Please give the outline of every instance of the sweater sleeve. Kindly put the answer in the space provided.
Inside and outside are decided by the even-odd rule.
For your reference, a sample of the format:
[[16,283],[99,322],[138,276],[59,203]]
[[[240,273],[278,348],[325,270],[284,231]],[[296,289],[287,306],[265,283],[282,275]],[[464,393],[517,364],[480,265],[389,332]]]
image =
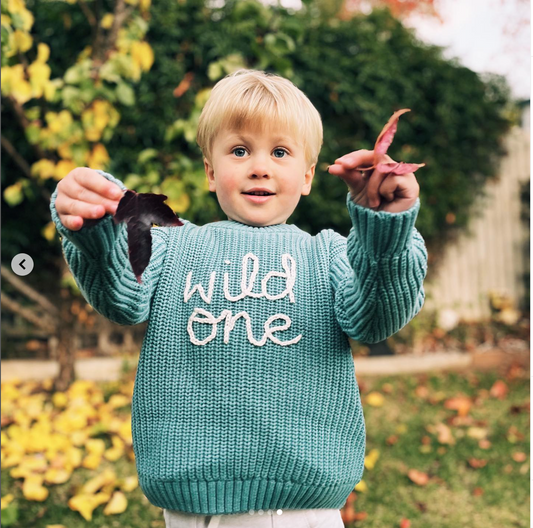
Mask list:
[[[79,288],[87,302],[98,312],[114,322],[123,325],[133,325],[146,321],[149,316],[151,299],[157,286],[165,257],[168,238],[168,228],[151,228],[152,242],[152,252],[150,261],[142,276],[142,284],[138,283],[132,270],[128,254],[127,228],[125,223],[115,224],[111,215],[107,214],[93,225],[83,227],[78,231],[69,230],[61,223],[55,207],[58,189],[56,188],[52,196],[50,205],[51,215],[62,241],[63,254]],[[117,184],[125,191],[124,183],[104,171],[97,171],[109,180]]]
[[398,213],[379,212],[354,204],[348,192],[347,205],[353,226],[347,238],[334,232],[330,248],[330,278],[334,294],[335,316],[341,328],[350,338],[365,343],[375,343],[384,340],[404,327],[422,308],[425,297],[423,282],[427,272],[427,252],[423,238],[414,226],[420,207],[420,199],[408,210]]

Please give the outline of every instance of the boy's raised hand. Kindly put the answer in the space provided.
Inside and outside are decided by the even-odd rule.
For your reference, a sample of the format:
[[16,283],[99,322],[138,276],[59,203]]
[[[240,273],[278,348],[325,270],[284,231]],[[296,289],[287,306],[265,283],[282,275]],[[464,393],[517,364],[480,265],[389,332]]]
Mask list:
[[[358,150],[345,155],[335,160],[335,164],[328,167],[328,172],[344,180],[347,184],[354,202],[359,205],[378,211],[397,213],[407,210],[414,205],[419,194],[419,185],[413,172],[399,175],[382,173],[376,168],[371,171],[361,171],[356,169],[363,167],[373,167],[375,159],[373,150]],[[385,162],[394,162],[386,153],[380,161]]]
[[83,226],[86,220],[94,220],[102,217],[107,213],[114,214],[123,195],[122,189],[116,184],[110,181],[94,170],[89,168],[77,167],[58,183],[58,191],[55,203],[55,207],[60,220],[65,227],[73,231],[79,231]]

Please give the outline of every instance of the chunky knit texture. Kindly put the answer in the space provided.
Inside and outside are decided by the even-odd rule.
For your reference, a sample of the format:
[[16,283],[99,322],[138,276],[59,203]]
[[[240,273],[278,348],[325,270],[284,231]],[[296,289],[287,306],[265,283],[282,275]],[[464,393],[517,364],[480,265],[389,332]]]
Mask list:
[[[329,228],[313,237],[292,224],[256,227],[229,220],[198,226],[184,220],[184,227],[152,227],[152,258],[138,285],[128,259],[126,226],[107,216],[95,225],[73,233],[60,223],[54,206],[57,189],[51,199],[52,217],[62,238],[64,256],[86,300],[100,313],[119,324],[130,325],[149,320],[137,370],[132,406],[133,443],[140,486],[151,503],[162,508],[200,514],[228,514],[263,509],[341,508],[364,472],[365,424],[348,336],[365,343],[379,342],[398,331],[420,311],[424,301],[423,281],[427,268],[427,254],[423,239],[414,226],[421,202],[401,213],[375,212],[346,201],[353,226],[347,239]],[[119,180],[101,171],[105,177],[125,188]]]

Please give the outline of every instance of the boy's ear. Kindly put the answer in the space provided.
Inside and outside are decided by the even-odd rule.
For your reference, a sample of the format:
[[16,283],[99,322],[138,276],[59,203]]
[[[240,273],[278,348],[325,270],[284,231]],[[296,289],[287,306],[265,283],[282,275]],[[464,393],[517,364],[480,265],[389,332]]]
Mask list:
[[305,175],[304,180],[304,184],[302,188],[302,195],[306,196],[310,194],[312,185],[313,178],[315,173],[316,163],[314,163],[308,170]]
[[209,191],[214,192],[216,190],[214,174],[214,170],[207,158],[204,158],[204,167],[208,181],[209,187]]

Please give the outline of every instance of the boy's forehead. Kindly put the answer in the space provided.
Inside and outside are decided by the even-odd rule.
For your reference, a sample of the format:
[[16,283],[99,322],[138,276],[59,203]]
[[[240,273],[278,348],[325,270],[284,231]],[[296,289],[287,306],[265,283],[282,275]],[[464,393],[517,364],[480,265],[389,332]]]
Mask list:
[[236,128],[232,129],[225,128],[219,131],[217,135],[220,139],[225,140],[239,139],[249,141],[265,136],[275,142],[282,141],[297,144],[301,144],[301,140],[296,134],[289,130],[284,130],[280,128],[271,127],[266,127],[244,127],[237,129]]

